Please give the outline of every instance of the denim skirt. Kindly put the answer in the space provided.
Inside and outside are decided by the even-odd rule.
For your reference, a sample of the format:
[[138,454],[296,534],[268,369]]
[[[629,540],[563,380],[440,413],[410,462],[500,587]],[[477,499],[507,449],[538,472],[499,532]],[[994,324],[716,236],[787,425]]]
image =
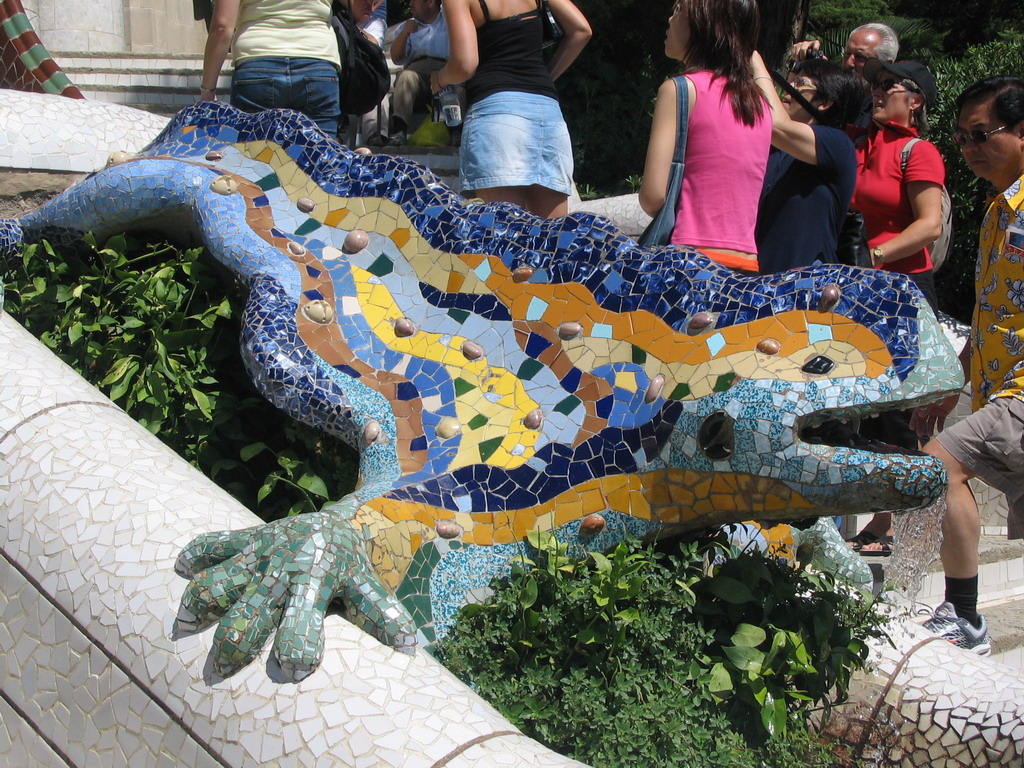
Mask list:
[[573,159],[569,135],[558,102],[551,97],[519,92],[500,92],[488,96],[470,107],[464,121],[460,158],[460,176],[463,191],[497,187],[538,185],[569,196],[572,189]]
[[232,79],[230,100],[232,105],[246,112],[258,112],[263,110],[280,108],[296,110],[308,116],[330,137],[335,138],[339,129],[340,101],[338,71],[331,62],[319,59],[284,57],[259,57],[241,62],[235,66]]

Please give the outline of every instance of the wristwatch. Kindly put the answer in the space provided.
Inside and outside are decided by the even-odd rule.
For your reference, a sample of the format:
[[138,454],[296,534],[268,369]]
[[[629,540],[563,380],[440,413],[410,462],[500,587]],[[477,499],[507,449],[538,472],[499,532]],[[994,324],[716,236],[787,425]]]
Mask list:
[[884,263],[884,253],[880,247],[875,247],[870,250],[873,264],[880,264]]

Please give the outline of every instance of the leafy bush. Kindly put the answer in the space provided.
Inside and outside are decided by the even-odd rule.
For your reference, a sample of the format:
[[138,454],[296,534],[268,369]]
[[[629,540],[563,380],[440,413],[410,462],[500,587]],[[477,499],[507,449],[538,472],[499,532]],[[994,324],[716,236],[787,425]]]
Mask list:
[[721,539],[676,543],[674,551],[662,552],[631,542],[582,562],[567,557],[567,546],[548,534],[530,533],[536,559],[517,566],[507,584],[495,584],[495,594],[483,604],[464,607],[453,632],[438,645],[441,660],[529,735],[564,754],[601,766],[826,766],[839,758],[808,736],[804,723],[811,707],[843,698],[852,672],[867,661],[866,637],[877,635],[879,621],[867,596],[843,596],[829,577],[802,572],[752,553],[729,558],[710,568],[729,551]]
[[4,308],[61,358],[168,445],[266,520],[321,508],[325,500],[339,498],[354,487],[356,468],[355,454],[341,442],[292,420],[257,394],[243,371],[239,351],[238,303],[226,298],[225,283],[199,258],[200,250],[180,251],[167,244],[146,245],[115,236],[99,249],[90,238],[85,251],[56,253],[48,243],[27,247],[6,288]]

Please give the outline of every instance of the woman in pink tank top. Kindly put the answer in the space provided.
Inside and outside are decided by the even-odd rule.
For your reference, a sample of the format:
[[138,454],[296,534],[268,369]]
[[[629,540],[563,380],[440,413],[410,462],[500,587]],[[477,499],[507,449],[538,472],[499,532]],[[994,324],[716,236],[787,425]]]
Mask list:
[[[683,62],[689,100],[689,117],[683,183],[671,243],[694,246],[725,266],[755,272],[758,268],[754,235],[758,206],[771,140],[771,117],[749,67],[759,31],[759,15],[756,0],[679,0],[673,8],[665,43],[666,56]],[[675,83],[669,79],[659,88],[639,200],[645,211],[654,216],[664,204],[671,163],[678,133]]]

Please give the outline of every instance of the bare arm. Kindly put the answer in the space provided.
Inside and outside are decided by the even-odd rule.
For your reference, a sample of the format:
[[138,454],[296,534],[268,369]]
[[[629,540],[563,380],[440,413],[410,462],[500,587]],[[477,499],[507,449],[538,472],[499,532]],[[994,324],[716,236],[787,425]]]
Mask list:
[[393,62],[398,65],[404,64],[407,54],[407,46],[409,38],[419,27],[419,23],[414,19],[409,19],[403,25],[397,36],[393,40],[390,51],[390,56]]
[[[678,129],[677,121],[676,87],[673,80],[669,79],[659,87],[655,108],[645,164],[643,181],[638,195],[640,204],[644,211],[654,217],[664,204],[666,196],[671,164],[674,153]],[[694,104],[695,94],[694,87],[687,77],[687,89],[691,112]]]
[[923,248],[931,246],[941,233],[941,206],[942,194],[940,185],[932,182],[919,181],[906,183],[909,200],[915,217],[914,221],[895,237],[879,245],[884,255],[881,263],[892,263],[918,252]]
[[444,6],[449,40],[449,57],[446,65],[431,76],[431,88],[434,93],[449,85],[462,83],[470,79],[475,72],[479,63],[479,53],[477,43],[476,23],[470,5],[471,0],[445,0]]
[[759,53],[755,51],[752,58],[752,69],[755,82],[769,104],[772,116],[772,145],[781,150],[808,164],[817,165],[816,138],[811,125],[793,120],[788,113],[777,92],[772,79]]
[[240,0],[216,0],[204,53],[200,98],[204,101],[216,101],[215,90],[219,76],[228,52],[237,20]]
[[548,69],[553,79],[557,79],[568,68],[591,39],[592,31],[587,19],[571,0],[549,0],[550,7],[556,20],[564,32],[564,36],[557,47],[548,63]]

